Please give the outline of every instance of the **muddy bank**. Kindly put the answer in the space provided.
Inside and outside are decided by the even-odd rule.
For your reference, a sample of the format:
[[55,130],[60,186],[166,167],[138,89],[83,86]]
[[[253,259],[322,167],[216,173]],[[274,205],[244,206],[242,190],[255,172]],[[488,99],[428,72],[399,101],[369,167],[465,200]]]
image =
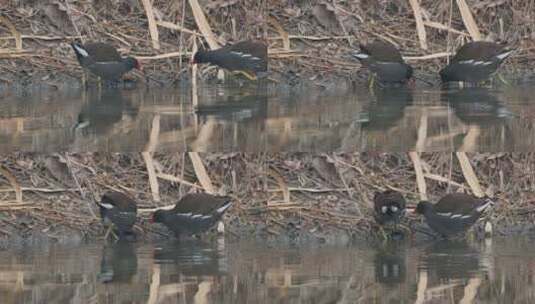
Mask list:
[[[228,235],[236,238],[328,243],[379,238],[380,234],[372,215],[372,199],[375,191],[394,189],[403,193],[410,205],[416,204],[420,199],[413,163],[407,154],[382,154],[370,153],[336,154],[289,153],[271,154],[157,154],[143,158],[139,153],[106,154],[102,153],[40,155],[27,153],[18,153],[5,156],[2,162],[0,218],[0,233],[3,240],[34,240],[45,239],[55,242],[66,242],[102,238],[104,231],[95,202],[106,191],[111,189],[126,192],[137,199],[139,212],[136,230],[140,239],[154,239],[167,237],[168,231],[163,227],[148,223],[149,216],[156,208],[173,204],[185,193],[207,190],[232,196],[234,204],[224,217]],[[525,153],[469,154],[468,159],[478,178],[466,178],[456,154],[436,153],[422,153],[421,163],[426,183],[426,194],[433,201],[451,191],[483,192],[498,202],[487,218],[494,224],[497,235],[529,234],[533,231],[534,193],[534,155]],[[411,225],[417,225],[421,219],[411,217]],[[202,174],[199,158],[208,175]]]
[[[506,40],[517,50],[500,70],[510,78],[522,80],[532,79],[535,54],[535,24],[531,22],[532,2],[517,0],[483,3],[468,0],[468,9],[476,23],[469,26],[459,7],[448,2],[421,1],[418,8],[411,7],[408,1],[297,1],[293,0],[275,1],[242,0],[238,1],[155,1],[150,8],[143,6],[140,1],[117,1],[99,0],[65,5],[52,1],[10,1],[0,8],[3,18],[0,23],[1,34],[0,53],[0,82],[11,85],[39,84],[55,87],[74,86],[79,84],[81,70],[69,44],[76,39],[87,41],[105,41],[118,47],[121,53],[136,56],[144,66],[143,73],[136,71],[125,77],[141,84],[167,85],[191,79],[191,70],[188,62],[195,47],[208,47],[208,42],[223,45],[228,42],[252,38],[264,40],[269,46],[271,79],[279,83],[311,82],[321,86],[343,82],[364,82],[369,72],[348,56],[360,43],[378,39],[388,40],[398,46],[420,78],[438,82],[437,71],[446,64],[447,55],[470,39]],[[208,81],[215,79],[216,70],[204,65],[200,70],[201,80]],[[202,22],[199,14],[206,16],[207,24]]]

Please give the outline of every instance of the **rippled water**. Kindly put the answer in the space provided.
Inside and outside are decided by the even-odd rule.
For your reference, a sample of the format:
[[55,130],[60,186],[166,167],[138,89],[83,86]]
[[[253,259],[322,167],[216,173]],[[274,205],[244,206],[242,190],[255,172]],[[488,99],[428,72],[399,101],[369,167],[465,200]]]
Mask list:
[[193,98],[189,87],[158,89],[124,89],[53,91],[3,91],[0,96],[0,152],[19,151],[147,151],[238,151],[406,151],[530,151],[535,149],[535,140],[533,136],[535,109],[535,86],[515,86],[498,89],[472,88],[443,90],[437,89],[384,89],[371,92],[363,88],[348,90],[276,90],[269,87],[252,85],[239,88],[212,86],[201,87]]
[[221,242],[211,244],[195,242],[148,244],[95,244],[71,247],[19,248],[0,252],[0,298],[3,303],[280,303],[535,303],[535,245],[530,240],[510,239],[483,243],[469,243],[465,241],[448,242],[442,241],[416,245],[392,244],[374,246],[306,247],[290,247]]

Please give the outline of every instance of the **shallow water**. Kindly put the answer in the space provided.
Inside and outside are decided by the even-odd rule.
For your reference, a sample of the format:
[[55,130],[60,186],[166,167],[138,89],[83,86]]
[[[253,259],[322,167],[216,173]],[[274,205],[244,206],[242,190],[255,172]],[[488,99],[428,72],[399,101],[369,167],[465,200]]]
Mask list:
[[224,242],[210,244],[195,242],[148,244],[98,244],[64,247],[60,246],[12,249],[0,252],[0,298],[4,304],[19,303],[535,303],[535,245],[530,240],[510,239],[471,244],[465,241],[427,243],[418,245],[394,244],[375,246],[295,247],[271,246]]
[[377,90],[373,93],[364,88],[334,90],[302,89],[291,90],[252,85],[241,87],[206,86],[198,88],[198,94],[193,98],[189,87],[158,89],[126,89],[47,91],[3,91],[0,96],[0,152],[21,151],[53,152],[60,151],[111,151],[115,152],[138,151],[299,151],[303,152],[344,151],[531,151],[535,149],[535,140],[533,136],[535,109],[535,86],[515,86],[498,89],[473,88],[444,90],[419,88],[411,90],[398,88]]

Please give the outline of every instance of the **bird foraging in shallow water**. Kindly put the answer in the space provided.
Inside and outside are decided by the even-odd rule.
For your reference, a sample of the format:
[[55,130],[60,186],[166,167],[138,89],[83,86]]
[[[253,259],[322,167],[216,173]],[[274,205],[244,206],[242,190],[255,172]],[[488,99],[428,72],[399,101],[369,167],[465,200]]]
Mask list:
[[[122,75],[135,68],[141,71],[141,66],[138,60],[133,57],[122,58],[116,49],[116,48],[108,44],[99,42],[82,44],[75,42],[71,43],[71,45],[76,55],[78,61],[84,70],[88,70],[95,75],[106,81],[116,81],[120,79]],[[85,73],[84,75],[84,83],[85,81]]]
[[112,225],[116,227],[120,239],[124,237],[130,238],[135,236],[132,228],[136,220],[137,214],[137,204],[135,200],[123,193],[115,191],[107,191],[102,197],[100,202],[96,202],[100,210],[100,214],[103,224],[110,225],[110,230]]
[[485,211],[494,205],[493,201],[487,198],[478,198],[474,196],[462,193],[452,193],[446,195],[435,204],[425,201],[421,201],[417,206],[416,213],[423,215],[429,227],[442,236],[448,238],[463,234],[467,230],[478,220]]
[[157,210],[152,217],[152,222],[161,223],[171,230],[178,239],[182,234],[191,235],[199,234],[205,232],[214,226],[220,220],[222,216],[232,204],[230,197],[224,196],[218,196],[202,193],[196,194],[188,194],[180,199],[172,209],[168,210]]
[[402,194],[397,191],[391,190],[387,190],[383,192],[376,192],[374,196],[374,204],[375,218],[377,222],[381,225],[392,223],[396,224],[404,214],[405,210],[406,202]]
[[[358,59],[362,65],[366,67],[377,77],[379,82],[383,84],[387,84],[404,83],[410,80],[413,74],[413,70],[411,66],[405,63],[398,49],[390,43],[382,41],[375,41],[367,45],[361,44],[360,47],[360,51],[352,52],[352,56]],[[371,88],[373,85],[373,77],[370,83]]]
[[511,55],[514,50],[509,47],[504,43],[499,43],[484,41],[473,41],[465,44],[457,50],[455,55],[447,66],[442,69],[439,73],[443,82],[466,82],[475,83],[487,80],[490,76],[496,72],[498,68],[505,59]]
[[191,63],[194,64],[209,63],[218,66],[236,74],[242,74],[250,80],[255,80],[266,75],[267,73],[267,46],[261,42],[250,40],[246,40],[214,50],[201,50],[195,53]]

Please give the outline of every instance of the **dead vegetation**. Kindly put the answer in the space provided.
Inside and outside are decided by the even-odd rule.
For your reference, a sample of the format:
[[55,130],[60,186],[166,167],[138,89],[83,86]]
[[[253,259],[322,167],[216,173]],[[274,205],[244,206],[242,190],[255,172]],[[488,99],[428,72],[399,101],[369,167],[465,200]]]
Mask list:
[[[460,45],[470,39],[506,40],[519,50],[508,61],[506,69],[510,72],[523,73],[530,70],[535,54],[535,24],[531,15],[535,7],[535,0],[481,1],[381,1],[362,1],[236,0],[122,1],[102,0],[78,1],[29,1],[11,0],[0,6],[0,58],[7,59],[0,64],[0,80],[4,82],[29,82],[37,80],[60,85],[66,78],[75,79],[81,74],[68,43],[75,39],[107,41],[119,47],[121,52],[136,56],[143,61],[145,76],[137,71],[136,78],[148,77],[159,82],[171,82],[190,78],[188,59],[196,46],[215,48],[228,42],[251,38],[263,39],[269,43],[270,67],[274,74],[274,79],[284,79],[289,71],[317,82],[332,81],[333,75],[343,79],[356,79],[354,74],[361,66],[347,55],[361,43],[375,39],[385,39],[399,47],[411,64],[433,77],[446,60],[447,56]],[[214,75],[213,68],[202,67],[202,75]]]
[[2,162],[0,197],[0,233],[7,238],[17,235],[28,236],[38,233],[54,236],[68,230],[93,238],[102,235],[102,229],[94,201],[109,189],[127,192],[137,198],[140,210],[138,229],[141,235],[150,237],[161,232],[147,221],[148,215],[157,207],[173,204],[184,194],[193,191],[203,191],[230,194],[236,203],[226,216],[227,231],[237,236],[291,237],[309,235],[328,240],[342,235],[364,237],[374,234],[377,230],[371,212],[373,192],[389,188],[401,191],[412,205],[425,197],[434,200],[448,192],[463,191],[494,197],[498,203],[492,214],[492,221],[497,224],[498,230],[507,233],[510,226],[523,226],[523,230],[531,228],[530,220],[534,211],[535,157],[531,154],[449,154],[443,153],[377,154],[373,153],[335,154],[290,153],[284,154],[244,154],[240,153],[199,155],[195,154],[107,154],[95,153],[42,155],[20,153],[7,156]]
[[[189,60],[194,44],[204,45],[205,40],[212,47],[225,44],[226,41],[260,37],[267,1],[202,1],[202,6],[197,0],[167,1],[128,1],[93,0],[89,1],[11,1],[6,5],[0,6],[0,58],[7,59],[0,66],[1,79],[5,82],[42,80],[52,84],[59,83],[66,77],[73,79],[79,76],[80,69],[68,44],[75,39],[83,41],[106,41],[118,47],[120,52],[134,55],[142,61],[145,74],[154,80],[166,82],[176,81],[188,76]],[[217,30],[217,35],[208,35],[206,29],[210,30],[210,25]],[[143,78],[143,74],[136,72],[136,78]]]
[[532,22],[525,22],[530,19],[528,11],[535,7],[535,1],[468,1],[462,0],[448,1],[308,1],[280,1],[270,11],[288,34],[289,42],[284,42],[284,35],[269,38],[275,42],[271,47],[276,55],[278,49],[288,54],[274,56],[284,59],[270,62],[271,69],[282,71],[289,65],[297,72],[321,80],[337,75],[346,78],[356,78],[355,72],[359,65],[347,55],[351,50],[357,48],[359,43],[365,43],[378,38],[389,41],[401,49],[403,54],[410,64],[417,67],[417,73],[424,73],[428,79],[436,78],[436,73],[446,62],[448,56],[462,44],[470,40],[506,40],[518,50],[506,67],[508,72],[525,73],[533,57],[535,28]]

